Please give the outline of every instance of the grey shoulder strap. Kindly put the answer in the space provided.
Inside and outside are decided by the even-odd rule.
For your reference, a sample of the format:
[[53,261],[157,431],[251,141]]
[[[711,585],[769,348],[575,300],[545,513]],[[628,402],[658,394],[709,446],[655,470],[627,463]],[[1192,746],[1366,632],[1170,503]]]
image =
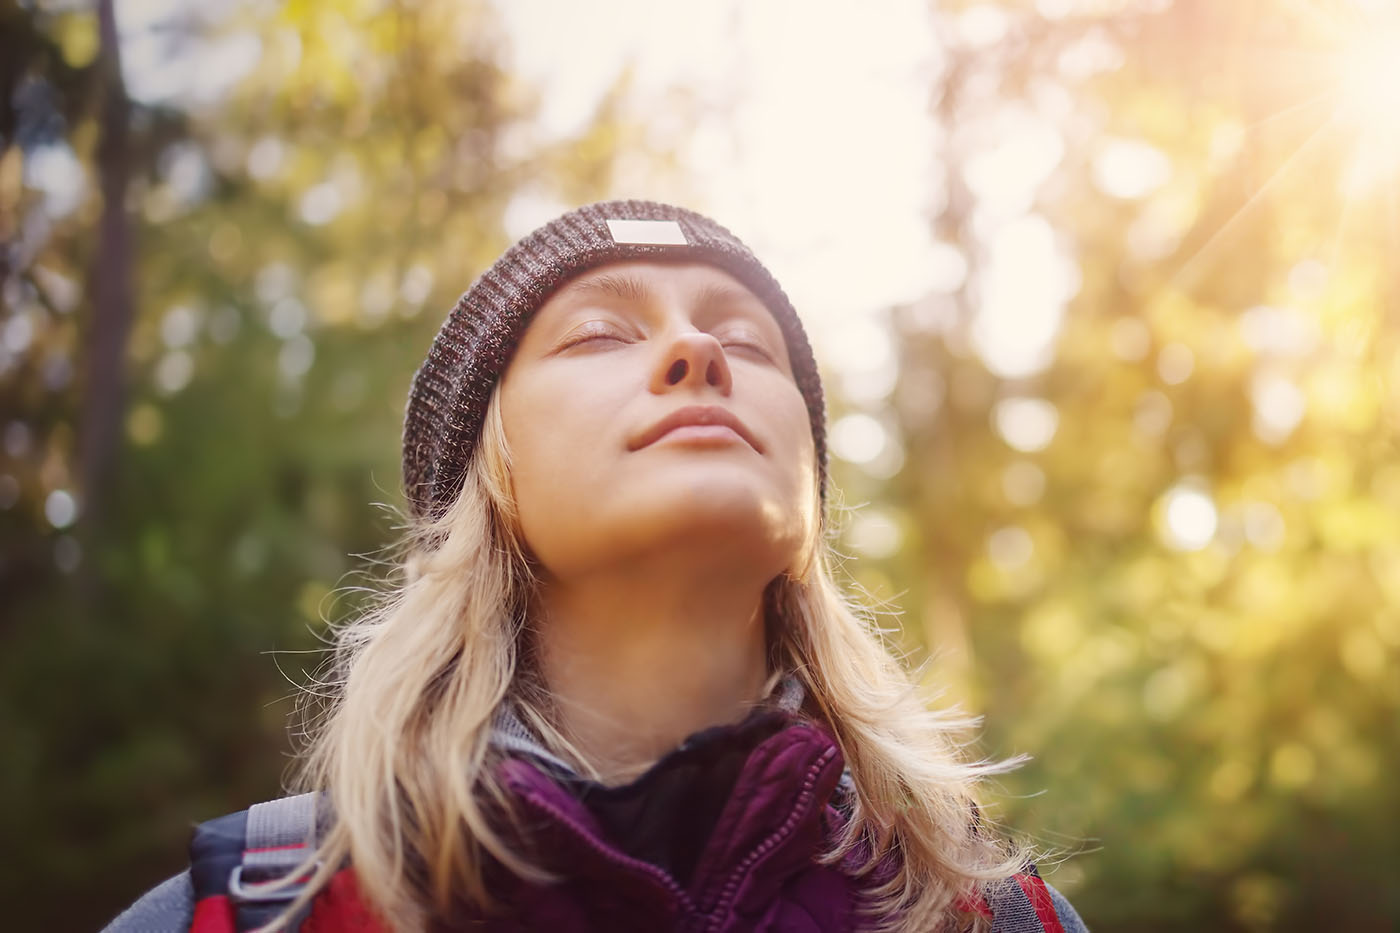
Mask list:
[[250,930],[265,925],[280,913],[285,904],[301,894],[302,884],[274,885],[306,860],[315,843],[319,794],[313,792],[256,804],[249,809],[241,863],[233,868],[227,890],[235,905],[238,930]]
[[245,848],[243,863],[246,869],[288,870],[296,866],[306,855],[308,846],[314,845],[319,794],[312,792],[255,804],[250,808],[245,833]]

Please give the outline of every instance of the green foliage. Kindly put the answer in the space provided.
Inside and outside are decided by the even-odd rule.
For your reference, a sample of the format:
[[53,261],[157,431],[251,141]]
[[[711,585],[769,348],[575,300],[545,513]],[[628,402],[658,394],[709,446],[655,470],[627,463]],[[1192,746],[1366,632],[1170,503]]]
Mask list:
[[[1314,99],[1349,48],[1333,34],[1301,28],[1307,10],[1346,23],[1333,4],[1179,3],[1157,12],[1052,19],[1013,10],[1007,37],[994,51],[953,59],[956,77],[940,100],[940,114],[955,128],[1012,103],[1048,120],[1065,151],[1025,208],[1049,220],[1077,266],[1081,285],[1067,307],[1052,363],[1031,373],[997,374],[975,341],[995,219],[966,181],[978,147],[952,139],[946,152],[949,200],[936,225],[968,257],[972,271],[963,287],[890,314],[901,366],[895,392],[872,412],[894,428],[905,467],[890,483],[873,482],[848,466],[840,477],[903,530],[903,545],[891,555],[853,565],[874,590],[903,593],[908,638],[934,653],[928,678],[986,717],[986,753],[1034,757],[991,795],[1000,822],[1072,857],[1051,873],[1095,930],[1385,929],[1400,921],[1392,831],[1400,797],[1389,777],[1400,765],[1400,615],[1396,609],[1399,396],[1394,393],[1399,282],[1393,270],[1400,129],[1349,125],[1345,90]],[[1151,145],[1171,169],[1146,191],[1113,197],[1100,158],[1113,138]],[[1052,414],[1053,437],[1044,445],[1001,423],[1005,400],[1026,398]],[[1075,77],[1065,57],[1088,40],[1109,51],[1107,67]],[[1358,188],[1355,160],[1382,158],[1378,176]]]
[[[274,5],[255,19],[191,26],[179,41],[198,44],[245,32],[261,43],[256,66],[215,105],[133,105],[129,204],[136,227],[136,316],[129,334],[121,449],[105,482],[102,524],[84,528],[78,464],[85,344],[100,311],[84,280],[99,246],[95,116],[103,87],[76,79],[58,48],[92,62],[97,18],[89,13],[10,12],[29,55],[5,80],[81,88],[7,124],[0,160],[0,219],[28,252],[6,287],[7,320],[27,316],[33,339],[0,370],[5,413],[7,508],[1,511],[0,740],[7,747],[0,835],[25,853],[0,883],[8,928],[93,930],[156,880],[183,867],[190,824],[275,795],[287,760],[291,685],[318,662],[324,623],[354,610],[354,593],[328,597],[334,587],[363,583],[364,561],[391,540],[400,502],[397,450],[408,383],[447,308],[507,242],[502,212],[522,186],[593,198],[609,183],[606,118],[576,140],[522,145],[520,132],[534,105],[526,89],[495,63],[499,38],[484,7],[444,2],[353,13],[312,4]],[[35,143],[20,131],[36,124],[56,127],[88,174],[85,197],[72,213],[53,217],[20,172]],[[48,512],[55,489],[73,493],[80,507],[77,524]]]
[[[1341,4],[1305,2],[1042,3],[1005,4],[1006,32],[990,46],[958,39],[959,5],[938,5],[949,56],[932,101],[945,138],[945,202],[930,221],[970,274],[885,317],[896,342],[900,377],[886,400],[843,402],[832,378],[836,413],[875,417],[902,451],[902,469],[835,464],[846,503],[872,503],[846,527],[854,579],[904,608],[899,647],[931,658],[926,680],[987,717],[986,754],[1034,756],[990,794],[994,818],[1072,856],[1049,873],[1097,930],[1384,930],[1400,923],[1394,772],[1400,764],[1400,481],[1396,182],[1400,131],[1335,83],[1368,20]],[[337,594],[392,537],[399,497],[397,446],[408,382],[447,307],[506,243],[505,210],[518,195],[577,203],[609,193],[614,153],[639,147],[613,95],[576,139],[535,144],[530,91],[497,62],[501,35],[484,5],[432,0],[409,8],[295,3],[243,9],[229,22],[190,25],[179,41],[199,43],[247,32],[259,42],[256,66],[215,102],[135,103],[129,119],[135,298],[119,436],[100,523],[84,524],[81,454],[90,336],[102,321],[88,275],[100,250],[98,26],[89,11],[7,3],[0,14],[0,235],[5,242],[0,458],[0,835],[18,852],[0,885],[9,928],[92,930],[155,880],[182,867],[189,824],[275,794],[286,758],[290,684],[315,664],[326,621],[354,611],[354,594]],[[980,336],[998,227],[1030,215],[1044,219],[1076,280],[1046,366],[1010,373]],[[1019,167],[1001,162],[989,186],[974,161],[1018,132],[1014,120],[979,136],[978,121],[1011,104],[1038,120],[1055,152],[1024,202],[998,203]],[[23,174],[39,147],[68,144],[87,180],[71,212],[51,211]],[[61,490],[77,496],[78,518],[65,517]]]

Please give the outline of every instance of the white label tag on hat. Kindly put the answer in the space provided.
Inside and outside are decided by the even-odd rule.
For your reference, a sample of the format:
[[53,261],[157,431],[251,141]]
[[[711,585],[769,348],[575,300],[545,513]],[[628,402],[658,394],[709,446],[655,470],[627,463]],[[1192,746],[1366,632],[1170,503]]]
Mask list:
[[621,244],[689,245],[678,222],[674,220],[653,220],[607,219],[606,222],[614,242]]

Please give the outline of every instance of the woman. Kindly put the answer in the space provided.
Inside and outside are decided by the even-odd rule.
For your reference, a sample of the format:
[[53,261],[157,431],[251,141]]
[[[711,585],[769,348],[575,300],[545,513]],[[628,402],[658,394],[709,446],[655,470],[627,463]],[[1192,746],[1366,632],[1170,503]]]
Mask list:
[[824,522],[826,467],[824,398],[809,344],[791,303],[764,266],[729,231],[699,214],[648,201],[593,204],[557,218],[512,247],[461,297],[413,381],[404,434],[405,489],[411,510],[400,580],[367,615],[339,631],[333,694],[316,725],[300,782],[309,793],[208,822],[195,834],[192,871],[157,888],[110,928],[229,930],[268,924],[314,930],[1082,930],[1074,910],[978,818],[972,784],[1002,766],[961,761],[955,740],[967,721],[926,709],[875,629],[833,585]]

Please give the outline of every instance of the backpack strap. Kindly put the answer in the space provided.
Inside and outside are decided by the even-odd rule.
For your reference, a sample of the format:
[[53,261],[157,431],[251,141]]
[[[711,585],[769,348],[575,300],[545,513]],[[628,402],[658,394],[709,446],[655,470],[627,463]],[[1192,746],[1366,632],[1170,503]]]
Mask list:
[[[235,928],[239,933],[266,925],[302,892],[309,875],[302,877],[298,883],[276,884],[303,862],[314,844],[319,794],[307,793],[257,804],[248,809],[241,858],[228,875],[227,890],[235,912]],[[297,930],[308,911],[304,908],[294,919],[288,930]]]
[[1024,870],[981,894],[964,900],[960,905],[964,910],[978,913],[992,920],[992,933],[1031,931],[1047,933],[1066,933],[1049,889],[1034,864],[1027,864]]
[[1053,900],[1046,884],[1040,875],[1036,866],[1030,865],[1027,871],[1016,875],[1015,880],[1025,895],[1046,933],[1065,933]]

